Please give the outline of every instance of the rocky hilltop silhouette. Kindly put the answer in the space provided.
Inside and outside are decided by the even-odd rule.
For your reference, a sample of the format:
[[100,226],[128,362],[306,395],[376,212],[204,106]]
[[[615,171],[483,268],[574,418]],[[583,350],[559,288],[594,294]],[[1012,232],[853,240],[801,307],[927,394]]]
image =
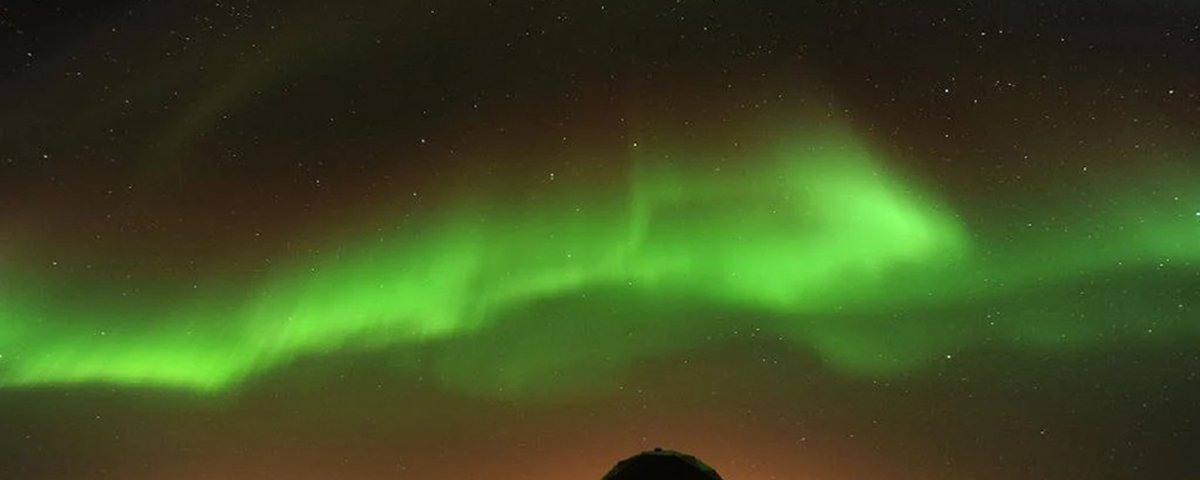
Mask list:
[[603,480],[722,480],[719,474],[711,467],[703,463],[693,456],[676,451],[656,448],[653,450],[640,453],[617,463],[603,478]]

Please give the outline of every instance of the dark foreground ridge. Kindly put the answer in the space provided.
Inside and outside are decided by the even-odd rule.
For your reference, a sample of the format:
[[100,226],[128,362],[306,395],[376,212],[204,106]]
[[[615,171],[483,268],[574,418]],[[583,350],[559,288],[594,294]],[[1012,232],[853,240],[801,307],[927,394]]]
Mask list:
[[715,470],[692,456],[679,452],[657,448],[652,451],[644,452],[619,462],[604,476],[602,480],[722,480]]

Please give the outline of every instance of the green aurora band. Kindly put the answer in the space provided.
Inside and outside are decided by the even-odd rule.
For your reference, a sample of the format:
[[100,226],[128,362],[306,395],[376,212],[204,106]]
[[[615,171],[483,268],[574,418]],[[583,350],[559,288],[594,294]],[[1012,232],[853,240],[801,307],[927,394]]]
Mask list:
[[[847,374],[879,376],[909,373],[963,347],[990,341],[1014,348],[1068,349],[1126,340],[1153,331],[1179,339],[1199,333],[1192,308],[1200,247],[1196,176],[1177,172],[1152,178],[1147,187],[1099,188],[1092,208],[1055,213],[1071,223],[1055,230],[1007,228],[960,216],[919,186],[887,168],[855,137],[834,131],[828,136],[797,139],[750,160],[715,168],[699,162],[674,167],[638,158],[626,188],[559,193],[528,208],[500,200],[463,201],[446,207],[403,235],[349,239],[336,245],[337,254],[296,261],[234,299],[201,298],[167,307],[70,301],[48,289],[23,288],[11,271],[0,287],[0,387],[102,384],[226,393],[253,376],[299,359],[339,352],[429,346],[433,354],[427,365],[446,386],[487,395],[525,395],[602,383],[642,359],[691,349],[742,327],[814,351],[832,367]],[[1077,296],[1077,284],[1100,285],[1093,297]],[[1164,285],[1176,295],[1149,295]],[[1158,280],[1143,282],[1147,270]]]

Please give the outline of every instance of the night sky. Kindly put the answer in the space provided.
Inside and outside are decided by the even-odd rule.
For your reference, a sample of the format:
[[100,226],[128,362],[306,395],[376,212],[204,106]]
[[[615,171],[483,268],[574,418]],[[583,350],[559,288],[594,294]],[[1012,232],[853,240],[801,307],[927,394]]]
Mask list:
[[1200,166],[1200,4],[1193,0],[1008,2],[789,1],[503,2],[454,1],[19,2],[0,3],[0,479],[598,479],[619,459],[656,446],[689,452],[731,480],[1084,479],[1187,479],[1200,474]]

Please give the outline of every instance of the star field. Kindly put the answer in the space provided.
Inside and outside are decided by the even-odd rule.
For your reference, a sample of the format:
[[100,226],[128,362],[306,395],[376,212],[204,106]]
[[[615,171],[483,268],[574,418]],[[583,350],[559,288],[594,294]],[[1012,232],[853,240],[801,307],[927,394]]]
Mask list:
[[615,461],[657,446],[693,453],[728,479],[1186,478],[1196,467],[1200,307],[1200,5],[1185,1],[981,5],[967,2],[541,2],[537,3],[388,1],[157,3],[126,1],[0,5],[0,405],[0,477],[29,479],[354,478],[599,478]]

